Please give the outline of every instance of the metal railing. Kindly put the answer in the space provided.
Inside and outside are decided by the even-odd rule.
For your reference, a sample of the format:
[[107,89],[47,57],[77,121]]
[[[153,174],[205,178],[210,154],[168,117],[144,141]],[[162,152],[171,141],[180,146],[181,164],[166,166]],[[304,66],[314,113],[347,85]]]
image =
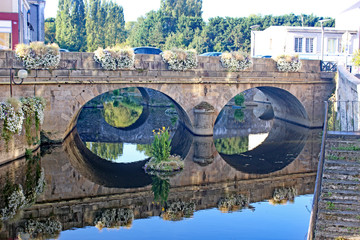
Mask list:
[[328,126],[327,130],[335,132],[360,132],[360,101],[330,101],[328,109]]
[[320,61],[320,70],[324,72],[337,72],[337,63],[335,62],[330,62]]
[[322,138],[320,155],[317,172],[317,176],[316,178],[314,195],[312,209],[310,219],[309,228],[308,233],[307,240],[311,240],[314,239],[315,227],[318,209],[318,204],[320,196],[321,190],[322,177],[323,173],[323,169],[325,158],[325,144],[327,135],[328,119],[328,107],[329,105],[327,101],[325,101],[324,123]]

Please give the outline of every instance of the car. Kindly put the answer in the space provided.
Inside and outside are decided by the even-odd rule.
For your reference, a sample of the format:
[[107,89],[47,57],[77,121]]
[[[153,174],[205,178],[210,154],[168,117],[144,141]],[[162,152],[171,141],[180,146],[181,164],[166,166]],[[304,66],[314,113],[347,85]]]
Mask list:
[[200,56],[221,56],[222,53],[220,52],[208,52],[204,53],[199,55]]
[[133,48],[135,54],[154,54],[158,55],[163,51],[158,48],[154,47],[137,47]]
[[59,52],[69,52],[69,50],[65,49],[61,49],[60,47]]

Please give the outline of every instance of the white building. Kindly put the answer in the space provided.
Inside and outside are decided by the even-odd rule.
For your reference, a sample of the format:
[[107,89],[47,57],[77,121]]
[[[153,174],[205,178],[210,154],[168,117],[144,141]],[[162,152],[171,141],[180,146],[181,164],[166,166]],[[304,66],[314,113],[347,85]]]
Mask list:
[[350,66],[352,55],[360,46],[359,38],[360,22],[360,1],[343,12],[335,19],[336,24],[336,28],[306,27],[278,26],[272,26],[262,31],[252,31],[251,38],[251,55],[254,57],[271,56],[275,57],[282,54],[298,54],[301,59],[314,59],[338,62],[338,64],[346,64]]

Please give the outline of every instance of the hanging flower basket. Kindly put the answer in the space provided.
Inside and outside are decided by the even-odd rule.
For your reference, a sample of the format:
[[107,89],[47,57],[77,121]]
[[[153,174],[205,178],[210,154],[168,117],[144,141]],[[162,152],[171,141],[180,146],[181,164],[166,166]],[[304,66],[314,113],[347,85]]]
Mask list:
[[23,61],[23,64],[26,69],[52,69],[58,67],[60,60],[60,56],[59,47],[56,43],[46,45],[42,42],[32,42],[28,45],[24,44],[17,44],[15,52],[16,57]]
[[101,67],[107,70],[128,69],[132,69],[134,66],[135,59],[135,55],[133,49],[128,47],[129,48],[112,47],[114,48],[108,48],[104,49],[102,48],[98,48],[94,53],[94,60],[102,65],[101,66]]
[[302,64],[298,56],[296,55],[281,55],[273,59],[276,61],[278,70],[284,72],[298,72],[300,69],[302,65]]
[[165,63],[167,63],[170,70],[181,71],[183,71],[196,68],[198,64],[197,54],[195,50],[190,50],[175,49],[171,50],[167,50],[161,53],[162,58]]
[[252,62],[250,57],[247,53],[238,51],[235,51],[231,52],[226,52],[222,53],[220,61],[223,67],[226,68],[231,71],[240,71],[248,69],[251,66]]

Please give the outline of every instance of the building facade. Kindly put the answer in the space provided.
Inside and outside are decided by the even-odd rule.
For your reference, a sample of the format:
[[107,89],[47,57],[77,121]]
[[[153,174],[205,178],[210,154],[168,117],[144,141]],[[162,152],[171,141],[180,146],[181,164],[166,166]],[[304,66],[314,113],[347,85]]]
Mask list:
[[0,11],[0,49],[14,49],[17,43],[28,43],[34,41],[44,41],[44,16],[45,0],[1,0]]
[[250,54],[254,57],[270,56],[275,57],[282,54],[298,54],[301,59],[313,59],[336,62],[343,65],[351,65],[351,59],[354,52],[360,48],[359,34],[360,30],[360,0],[357,3],[343,11],[335,19],[335,28],[309,27],[279,26],[272,26],[262,31],[252,31],[251,38],[252,45]]

